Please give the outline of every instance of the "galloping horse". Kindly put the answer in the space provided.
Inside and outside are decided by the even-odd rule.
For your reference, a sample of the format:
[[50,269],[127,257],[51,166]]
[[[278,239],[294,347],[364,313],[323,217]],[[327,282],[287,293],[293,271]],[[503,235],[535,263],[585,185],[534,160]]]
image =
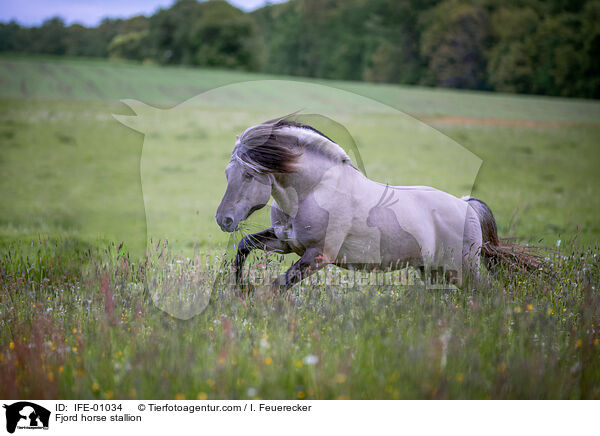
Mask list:
[[224,232],[232,232],[255,211],[265,206],[272,195],[274,201],[271,208],[271,228],[246,236],[239,243],[234,263],[236,282],[240,281],[243,264],[251,251],[257,249],[282,253],[296,253],[301,257],[273,284],[286,290],[327,264],[333,264],[350,269],[370,269],[393,270],[407,267],[438,268],[454,272],[455,282],[460,285],[469,277],[478,275],[481,254],[493,256],[502,250],[493,216],[486,203],[471,197],[460,198],[427,186],[389,186],[370,180],[353,166],[349,157],[341,147],[321,132],[308,125],[293,121],[289,116],[269,121],[249,128],[238,137],[229,163],[226,168],[227,188],[216,214],[217,223]]

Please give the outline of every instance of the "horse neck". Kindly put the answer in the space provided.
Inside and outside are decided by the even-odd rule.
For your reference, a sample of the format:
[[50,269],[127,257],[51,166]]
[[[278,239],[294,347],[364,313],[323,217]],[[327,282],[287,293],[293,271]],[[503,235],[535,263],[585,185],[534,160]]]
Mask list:
[[[290,216],[295,216],[299,205],[317,188],[322,181],[324,177],[339,177],[343,176],[346,177],[354,172],[342,171],[334,171],[346,166],[349,171],[352,168],[345,164],[337,164],[327,159],[326,158],[301,159],[300,164],[294,173],[275,175],[272,190],[272,195],[281,210]],[[357,175],[361,175],[357,170]]]

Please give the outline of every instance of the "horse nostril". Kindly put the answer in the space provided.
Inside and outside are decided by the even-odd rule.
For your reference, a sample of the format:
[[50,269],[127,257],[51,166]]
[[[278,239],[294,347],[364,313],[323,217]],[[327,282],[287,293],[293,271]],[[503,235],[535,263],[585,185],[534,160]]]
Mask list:
[[221,220],[220,225],[222,229],[223,230],[227,231],[231,231],[233,227],[234,219],[230,216],[225,216],[221,218]]
[[234,220],[233,216],[229,215],[225,215],[217,214],[216,216],[216,220],[218,224],[223,231],[230,232],[234,230]]

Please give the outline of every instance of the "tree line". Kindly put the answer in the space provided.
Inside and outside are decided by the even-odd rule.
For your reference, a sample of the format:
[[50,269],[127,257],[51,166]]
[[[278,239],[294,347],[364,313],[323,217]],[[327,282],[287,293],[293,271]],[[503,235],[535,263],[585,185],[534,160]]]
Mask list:
[[53,18],[36,27],[23,27],[14,22],[0,24],[0,51],[10,52],[127,59],[141,62],[172,65],[177,64],[225,68],[332,79],[406,84],[591,98],[600,98],[600,0],[291,0],[246,13],[222,0],[178,0],[169,8],[161,9],[150,17],[138,16],[127,19],[104,19],[97,27],[87,27],[77,24],[66,26],[60,18]]

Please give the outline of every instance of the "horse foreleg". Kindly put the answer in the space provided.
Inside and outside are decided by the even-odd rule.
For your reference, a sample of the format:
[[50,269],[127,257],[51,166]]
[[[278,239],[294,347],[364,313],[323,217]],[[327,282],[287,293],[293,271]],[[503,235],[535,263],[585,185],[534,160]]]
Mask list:
[[283,254],[289,253],[292,251],[286,242],[277,239],[273,227],[271,227],[263,231],[245,236],[239,243],[233,266],[235,273],[236,285],[240,283],[242,275],[242,268],[248,256],[252,250],[257,249],[267,251],[274,251]]
[[273,285],[283,291],[286,291],[303,279],[311,275],[323,267],[328,263],[321,250],[315,249],[307,249],[300,259],[292,265],[280,279],[276,281]]

